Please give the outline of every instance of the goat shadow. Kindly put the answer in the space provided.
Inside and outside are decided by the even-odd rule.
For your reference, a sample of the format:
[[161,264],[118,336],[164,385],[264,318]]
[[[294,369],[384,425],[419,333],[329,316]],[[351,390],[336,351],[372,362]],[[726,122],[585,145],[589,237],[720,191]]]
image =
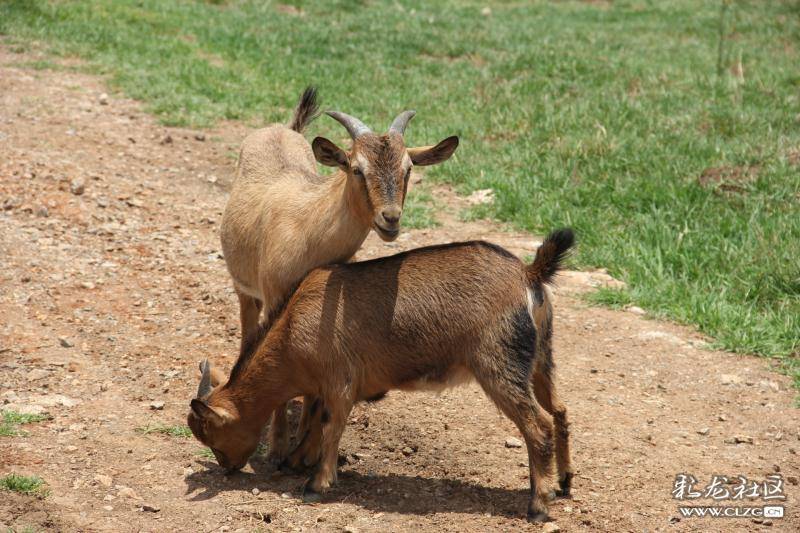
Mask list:
[[[509,489],[483,486],[472,482],[449,478],[433,478],[390,473],[386,474],[364,473],[339,467],[338,483],[323,496],[322,503],[350,503],[375,512],[389,512],[402,514],[425,515],[447,512],[486,514],[513,517],[524,517],[529,497],[529,489]],[[237,492],[248,493],[255,487],[261,491],[279,494],[289,493],[292,498],[301,498],[303,485],[310,474],[287,473],[279,471],[270,471],[264,459],[255,458],[250,460],[255,472],[239,472],[226,476],[220,467],[210,461],[199,461],[206,469],[186,476],[188,501],[205,501],[225,492]]]

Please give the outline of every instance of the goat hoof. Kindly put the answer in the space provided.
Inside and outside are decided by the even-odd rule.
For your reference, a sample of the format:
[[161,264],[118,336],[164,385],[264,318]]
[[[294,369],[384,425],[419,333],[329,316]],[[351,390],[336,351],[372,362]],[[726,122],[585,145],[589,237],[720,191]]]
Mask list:
[[571,498],[570,488],[568,487],[562,487],[564,488],[559,488],[554,490],[552,493],[554,497],[562,498],[567,499],[567,498]]
[[317,503],[321,501],[322,495],[314,490],[307,484],[303,491],[302,498],[304,503]]
[[527,521],[533,523],[542,523],[550,521],[549,515],[545,512],[531,512],[529,511],[527,515]]
[[276,469],[280,469],[283,464],[287,459],[283,454],[274,453],[270,452],[266,457],[266,462],[273,466]]

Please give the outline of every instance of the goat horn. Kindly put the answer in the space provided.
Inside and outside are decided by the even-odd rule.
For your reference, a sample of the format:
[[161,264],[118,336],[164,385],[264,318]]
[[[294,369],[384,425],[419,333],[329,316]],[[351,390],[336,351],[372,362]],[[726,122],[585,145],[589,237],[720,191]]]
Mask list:
[[211,372],[210,374],[211,367],[207,358],[200,363],[201,378],[197,393],[197,398],[202,399],[211,392]]
[[344,113],[336,111],[326,111],[326,114],[338,121],[346,128],[352,139],[355,139],[363,134],[370,133],[371,129],[358,119]]
[[395,132],[403,135],[408,124],[411,119],[415,116],[416,112],[412,110],[407,110],[398,115],[394,120],[389,128],[389,132]]

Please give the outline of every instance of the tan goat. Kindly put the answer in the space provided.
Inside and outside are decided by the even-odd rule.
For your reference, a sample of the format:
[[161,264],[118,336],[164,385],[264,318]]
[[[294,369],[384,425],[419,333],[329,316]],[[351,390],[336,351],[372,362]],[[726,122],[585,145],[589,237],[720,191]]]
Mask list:
[[474,377],[494,403],[517,425],[526,443],[529,461],[531,493],[528,510],[529,521],[547,520],[546,480],[552,457],[554,424],[556,459],[561,494],[569,494],[572,476],[569,454],[566,410],[553,389],[552,308],[546,285],[552,280],[574,239],[570,229],[552,233],[540,247],[532,264],[527,266],[503,248],[480,241],[428,247],[370,261],[317,268],[306,277],[278,317],[239,358],[227,383],[211,391],[209,365],[205,362],[197,399],[192,400],[187,422],[198,439],[211,448],[221,466],[232,471],[243,467],[258,445],[260,433],[272,410],[299,394],[318,398],[309,432],[288,461],[298,465],[321,442],[321,460],[317,470],[304,489],[304,498],[314,500],[336,480],[337,448],[353,403],[379,396],[392,389],[413,390],[447,387]]
[[[394,240],[399,233],[401,216],[412,166],[433,165],[447,160],[458,146],[458,137],[450,137],[431,147],[405,148],[403,137],[407,125],[415,113],[411,111],[401,112],[384,135],[374,133],[358,119],[340,112],[327,112],[347,129],[354,143],[347,153],[328,139],[317,137],[310,146],[301,133],[317,115],[316,90],[308,87],[302,96],[290,125],[274,124],[251,133],[242,143],[235,181],[224,213],[221,228],[222,250],[239,300],[243,342],[258,329],[259,316],[262,312],[267,322],[308,272],[318,266],[349,261],[373,228],[384,241]],[[288,450],[285,412],[278,409],[270,431],[271,456],[280,461]],[[339,171],[328,177],[317,174],[315,159],[324,165],[338,167]],[[305,415],[300,428],[305,428]]]

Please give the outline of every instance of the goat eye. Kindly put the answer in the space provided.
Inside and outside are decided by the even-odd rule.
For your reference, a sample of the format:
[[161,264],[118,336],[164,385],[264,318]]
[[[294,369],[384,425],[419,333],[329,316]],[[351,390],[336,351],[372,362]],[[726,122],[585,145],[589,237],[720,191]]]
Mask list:
[[356,167],[357,168],[353,168],[353,173],[354,175],[359,177],[363,177],[363,173],[362,173],[361,169]]

